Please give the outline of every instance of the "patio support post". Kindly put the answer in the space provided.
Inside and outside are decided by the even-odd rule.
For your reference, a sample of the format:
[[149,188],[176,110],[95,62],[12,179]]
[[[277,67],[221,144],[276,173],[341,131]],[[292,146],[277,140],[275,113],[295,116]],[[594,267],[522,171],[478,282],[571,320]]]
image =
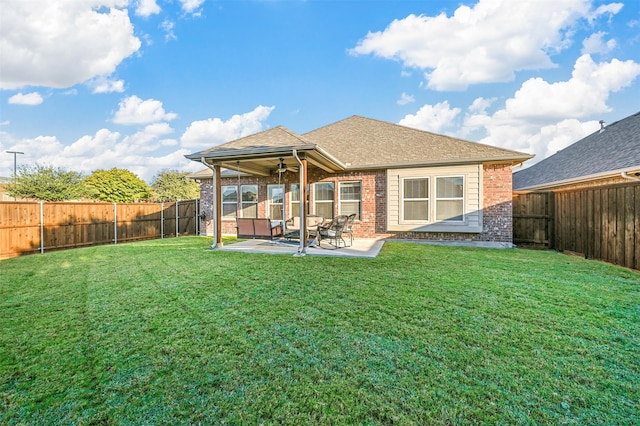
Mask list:
[[294,148],[293,152],[293,156],[300,166],[299,171],[300,205],[300,246],[295,256],[306,256],[307,234],[307,223],[306,204],[307,166],[307,161],[304,155],[298,156],[297,152]]
[[214,217],[213,218],[213,241],[211,247],[213,249],[223,246],[221,235],[222,218],[221,197],[220,198],[221,190],[221,171],[219,165],[209,165],[202,156],[200,162],[212,170],[212,209]]
[[213,168],[215,177],[214,180],[214,198],[213,202],[214,210],[214,241],[211,248],[221,247],[223,246],[222,239],[222,231],[221,233],[222,222],[221,193],[221,169],[219,165],[215,165]]

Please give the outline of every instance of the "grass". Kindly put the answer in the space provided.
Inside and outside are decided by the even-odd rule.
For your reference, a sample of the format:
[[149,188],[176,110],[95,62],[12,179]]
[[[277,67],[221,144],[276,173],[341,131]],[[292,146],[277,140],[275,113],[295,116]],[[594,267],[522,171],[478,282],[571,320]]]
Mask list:
[[622,268],[548,252],[460,248],[388,243],[376,260],[245,254],[207,250],[211,239],[188,237],[63,251],[0,261],[0,424],[296,424],[640,424],[640,274]]

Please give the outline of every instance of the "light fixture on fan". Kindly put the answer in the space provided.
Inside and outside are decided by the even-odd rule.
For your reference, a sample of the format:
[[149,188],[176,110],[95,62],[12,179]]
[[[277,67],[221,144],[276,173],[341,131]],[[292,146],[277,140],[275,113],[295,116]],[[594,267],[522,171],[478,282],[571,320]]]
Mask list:
[[287,171],[287,166],[285,162],[284,164],[284,158],[280,158],[279,161],[277,172],[279,173],[283,173]]

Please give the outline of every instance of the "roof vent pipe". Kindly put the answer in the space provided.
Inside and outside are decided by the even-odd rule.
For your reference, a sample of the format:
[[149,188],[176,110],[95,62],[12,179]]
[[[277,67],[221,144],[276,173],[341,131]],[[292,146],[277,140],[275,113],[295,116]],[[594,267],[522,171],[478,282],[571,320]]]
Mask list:
[[599,120],[599,123],[601,127],[600,128],[599,132],[602,133],[605,129],[605,121],[603,120]]

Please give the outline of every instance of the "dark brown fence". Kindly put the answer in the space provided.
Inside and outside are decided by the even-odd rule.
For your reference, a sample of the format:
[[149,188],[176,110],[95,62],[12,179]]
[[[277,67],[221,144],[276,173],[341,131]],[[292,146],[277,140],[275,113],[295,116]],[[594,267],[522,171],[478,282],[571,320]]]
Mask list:
[[633,183],[557,192],[514,194],[513,213],[514,243],[523,246],[541,246],[556,250],[569,252],[635,269],[640,269],[640,185]]
[[162,238],[183,235],[197,235],[199,231],[199,199],[166,203],[128,203],[116,204],[112,203],[22,202],[0,202],[0,258],[12,257],[24,254],[39,253],[49,250],[78,247],[91,245],[112,244],[137,240]]

